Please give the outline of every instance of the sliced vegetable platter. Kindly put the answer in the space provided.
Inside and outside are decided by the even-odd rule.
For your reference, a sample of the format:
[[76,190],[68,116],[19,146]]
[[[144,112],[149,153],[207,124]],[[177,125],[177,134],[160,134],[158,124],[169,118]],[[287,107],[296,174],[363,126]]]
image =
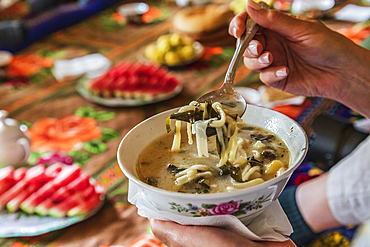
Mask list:
[[13,167],[7,167],[0,169],[0,237],[10,237],[33,236],[64,228],[88,218],[95,214],[102,206],[104,202],[104,190],[101,186],[97,185],[90,175],[82,171],[79,165],[72,165],[68,166],[60,163],[56,163],[48,167],[42,165],[38,165],[28,169],[24,168],[19,168],[15,170]]
[[177,80],[173,74],[166,69],[154,64],[131,63],[127,62],[122,62],[117,64],[100,77],[89,79],[85,77],[77,81],[76,89],[81,96],[90,101],[101,105],[113,107],[130,106],[136,106],[149,104],[169,99],[181,92],[182,86]]
[[50,216],[46,216],[28,215],[22,212],[18,213],[10,214],[6,214],[0,215],[0,238],[11,237],[18,237],[35,236],[39,235],[53,231],[62,229],[87,219],[94,215],[99,211],[103,204],[103,201],[100,205],[88,214],[86,215],[64,218],[55,218]]

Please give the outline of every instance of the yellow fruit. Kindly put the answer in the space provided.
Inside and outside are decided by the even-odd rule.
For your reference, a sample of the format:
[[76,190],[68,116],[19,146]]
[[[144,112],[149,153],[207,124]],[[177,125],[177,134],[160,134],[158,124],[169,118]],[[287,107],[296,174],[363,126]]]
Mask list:
[[193,44],[193,40],[191,38],[187,37],[183,37],[182,40],[183,45],[192,45]]
[[171,46],[174,47],[182,45],[182,40],[180,36],[181,35],[176,34],[172,34],[170,37],[169,41]]
[[159,42],[157,42],[157,47],[158,51],[162,52],[163,53],[164,53],[168,52],[171,48],[170,44],[168,40],[162,40]]
[[183,47],[182,48],[180,52],[182,58],[186,60],[191,59],[194,55],[194,50],[193,46],[189,45],[187,45]]
[[229,5],[230,9],[234,11],[235,14],[238,14],[244,11],[245,11],[246,2],[248,1],[245,0],[235,0],[231,1]]
[[170,50],[175,52],[180,55],[178,56],[181,56],[181,51],[183,46],[181,45],[174,47]]
[[168,34],[160,36],[157,40],[157,43],[159,43],[163,41],[169,41],[169,40],[171,36],[171,34]]
[[160,64],[164,64],[165,62],[164,54],[162,53],[158,53],[151,59],[153,60],[157,63]]
[[235,6],[237,5],[238,1],[234,0],[229,3],[229,8],[232,10],[234,10]]
[[147,58],[154,59],[154,58],[157,54],[158,53],[156,45],[152,44],[154,45],[148,45],[145,50],[145,55]]
[[234,10],[234,14],[236,15],[240,13],[245,11],[246,9],[245,10],[245,5],[244,4],[240,4],[236,6],[235,6]]
[[180,58],[178,54],[176,52],[170,51],[165,54],[164,59],[166,63],[166,64],[171,65],[175,65],[179,63],[180,62]]

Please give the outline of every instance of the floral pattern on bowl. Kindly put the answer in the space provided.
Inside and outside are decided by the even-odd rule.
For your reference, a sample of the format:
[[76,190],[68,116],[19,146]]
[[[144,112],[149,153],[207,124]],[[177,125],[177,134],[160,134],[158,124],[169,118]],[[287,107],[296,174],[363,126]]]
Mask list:
[[195,217],[202,217],[216,215],[232,215],[236,216],[245,215],[250,211],[260,209],[262,208],[262,203],[266,202],[271,201],[270,197],[272,193],[267,196],[262,196],[253,200],[243,202],[243,200],[224,202],[219,204],[201,204],[201,207],[194,205],[190,203],[186,204],[187,208],[181,205],[174,202],[169,202],[170,208],[171,210],[175,210],[179,213],[184,212],[189,212]]

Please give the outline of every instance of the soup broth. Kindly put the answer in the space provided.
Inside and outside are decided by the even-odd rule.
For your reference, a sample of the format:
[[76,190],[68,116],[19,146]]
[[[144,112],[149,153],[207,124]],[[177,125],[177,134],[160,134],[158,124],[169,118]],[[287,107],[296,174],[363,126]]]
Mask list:
[[[256,185],[280,175],[289,167],[290,154],[288,149],[284,142],[277,136],[262,128],[239,122],[236,125],[235,133],[229,144],[230,148],[227,162],[220,166],[220,148],[216,140],[216,135],[207,138],[209,157],[199,156],[197,150],[197,144],[189,145],[187,138],[182,138],[180,151],[171,151],[173,134],[168,133],[155,140],[143,150],[139,157],[137,165],[137,172],[139,179],[148,184],[166,190],[187,193],[214,193],[225,192],[243,188],[247,188]],[[186,135],[186,128],[181,128],[182,135]]]

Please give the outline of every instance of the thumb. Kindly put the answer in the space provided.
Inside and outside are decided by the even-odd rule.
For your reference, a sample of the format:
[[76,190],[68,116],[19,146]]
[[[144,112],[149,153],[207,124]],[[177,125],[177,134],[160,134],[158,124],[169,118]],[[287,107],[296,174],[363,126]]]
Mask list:
[[258,3],[252,0],[247,0],[247,11],[250,17],[258,24],[262,27],[269,29],[277,33],[286,37],[298,37],[296,36],[307,32],[307,28],[309,28],[310,24],[313,25],[311,21],[299,19],[297,17],[280,12],[280,11],[268,9],[261,9]]

